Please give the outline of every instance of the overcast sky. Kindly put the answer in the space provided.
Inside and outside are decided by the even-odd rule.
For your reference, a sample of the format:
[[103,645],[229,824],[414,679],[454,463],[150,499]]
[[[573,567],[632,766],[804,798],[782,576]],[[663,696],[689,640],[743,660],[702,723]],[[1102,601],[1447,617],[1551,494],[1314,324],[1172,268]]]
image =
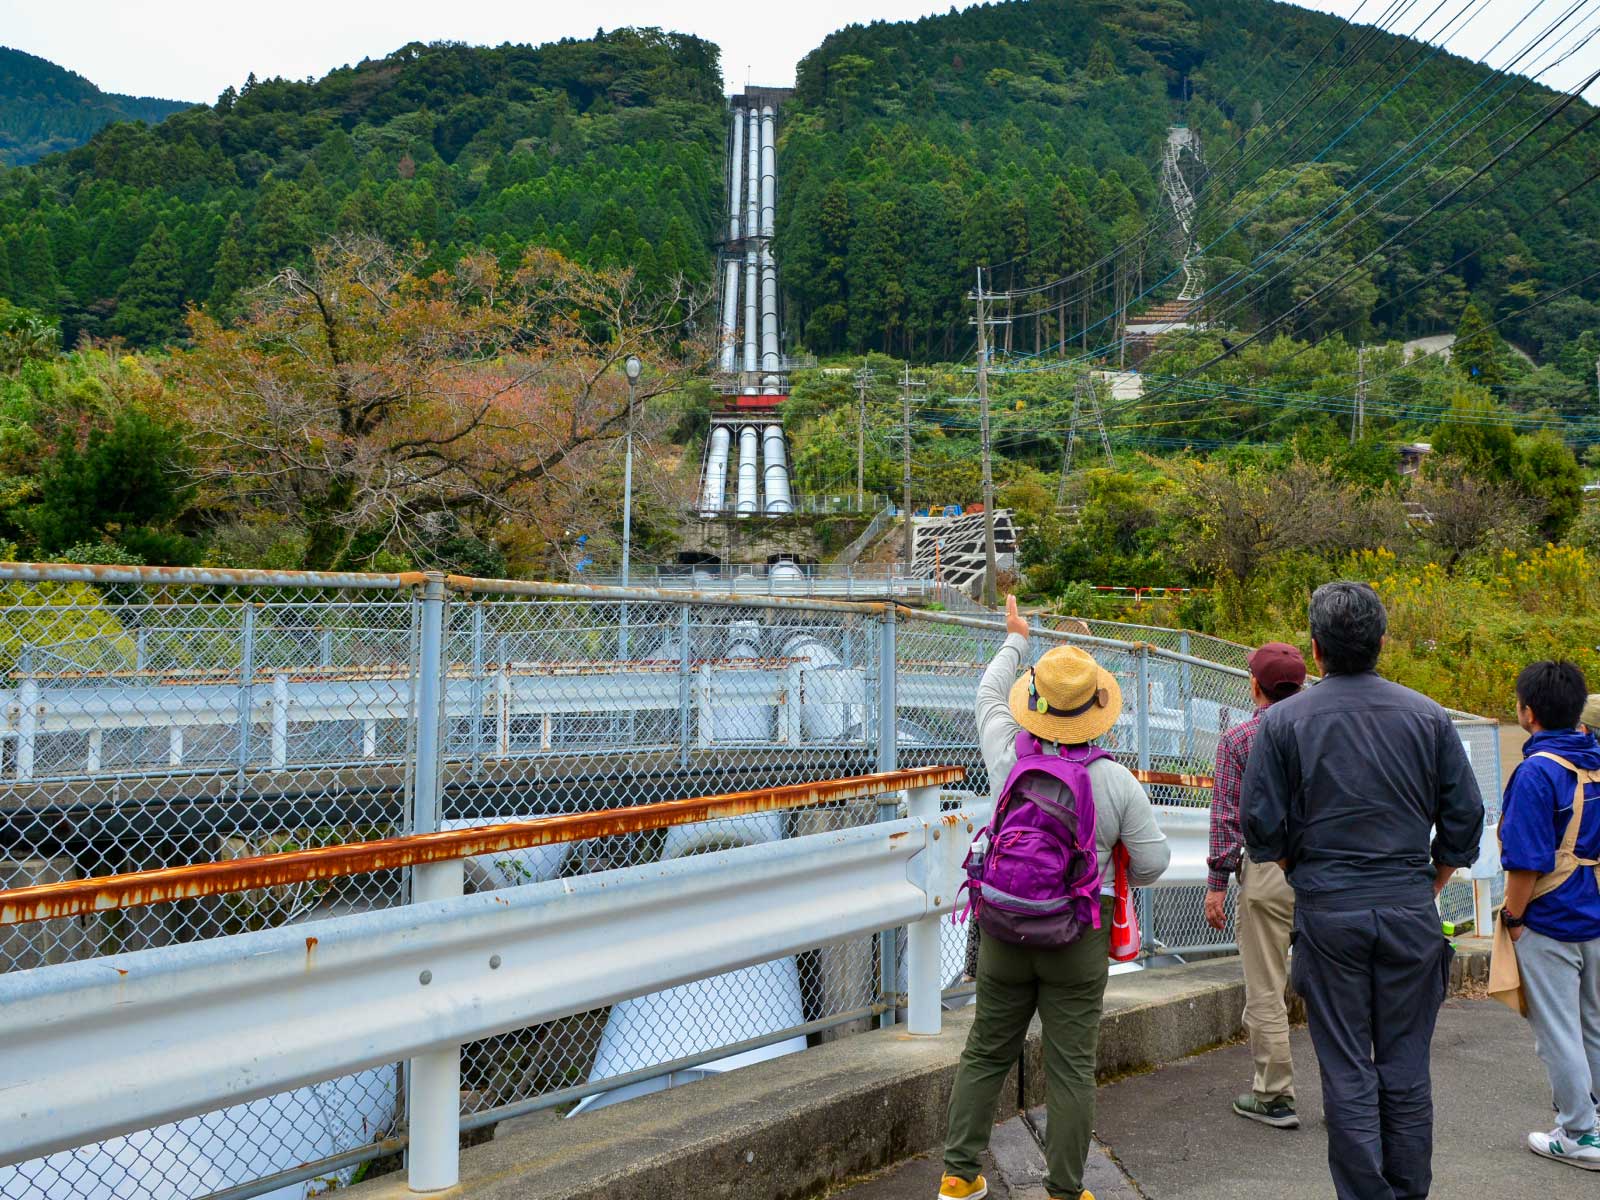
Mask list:
[[[226,4],[211,0],[0,0],[0,43],[34,53],[82,74],[107,91],[208,102],[253,71],[259,76],[318,77],[335,67],[384,54],[411,41],[457,40],[475,44],[538,43],[625,25],[656,25],[699,35],[722,46],[724,76],[731,92],[747,82],[783,86],[793,82],[795,63],[828,33],[852,21],[906,19],[949,10],[950,5],[909,0],[795,0],[752,4],[744,0],[586,0],[455,0],[274,0],[270,3]],[[1519,30],[1515,45],[1567,7],[1567,0],[1486,0],[1482,12],[1446,43],[1455,51],[1477,59],[1534,4],[1542,11]],[[1541,81],[1567,88],[1600,63],[1599,38],[1568,66]],[[1389,6],[1376,0],[1322,0],[1308,6],[1343,15],[1375,16]],[[1445,3],[1422,35],[1433,40],[1460,7]],[[1410,33],[1430,4],[1416,4],[1398,31]],[[1501,66],[1509,55],[1504,48],[1491,61]],[[1600,99],[1600,83],[1588,96]]]

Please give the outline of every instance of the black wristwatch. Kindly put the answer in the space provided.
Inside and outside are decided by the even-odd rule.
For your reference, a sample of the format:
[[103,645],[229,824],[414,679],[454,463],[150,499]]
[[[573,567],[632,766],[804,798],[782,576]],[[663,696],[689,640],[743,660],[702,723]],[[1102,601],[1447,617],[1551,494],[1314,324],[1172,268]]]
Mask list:
[[1520,916],[1515,916],[1502,909],[1500,914],[1501,924],[1509,930],[1523,927],[1525,923],[1524,918]]

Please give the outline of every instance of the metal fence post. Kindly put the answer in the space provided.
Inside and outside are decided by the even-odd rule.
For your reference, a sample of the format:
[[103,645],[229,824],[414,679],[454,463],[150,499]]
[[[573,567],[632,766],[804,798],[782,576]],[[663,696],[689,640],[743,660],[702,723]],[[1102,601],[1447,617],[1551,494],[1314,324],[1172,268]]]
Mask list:
[[[1137,766],[1148,771],[1151,767],[1150,720],[1151,689],[1149,674],[1149,644],[1142,643],[1137,647],[1136,664],[1136,688],[1135,717]],[[1157,940],[1154,928],[1153,899],[1151,889],[1145,887],[1138,892],[1139,919],[1144,932],[1143,943],[1145,956],[1149,957]]]
[[[907,993],[908,1031],[914,1035],[938,1035],[941,1031],[941,998],[940,977],[941,955],[940,916],[935,913],[907,926]],[[937,818],[940,810],[940,789],[936,787],[910,789],[907,794],[909,816],[924,818],[933,824],[932,837],[939,837]]]
[[[1186,763],[1192,764],[1194,756],[1195,730],[1193,677],[1191,664],[1186,661],[1180,664],[1180,699],[1182,704],[1183,738],[1182,750]],[[1191,655],[1190,633],[1186,629],[1179,632],[1179,651],[1186,657]]]
[[255,621],[256,605],[252,602],[246,602],[243,609],[243,620],[241,632],[241,655],[236,764],[241,792],[244,786],[243,777],[248,769],[251,755],[251,746],[255,649]]
[[[459,1179],[460,1047],[454,1046],[413,1057],[409,1065],[407,1114],[409,1130],[408,1185],[413,1192],[432,1192],[454,1187]],[[441,817],[441,730],[443,721],[445,577],[436,571],[426,574],[421,607],[422,622],[417,697],[413,797],[413,829],[419,833],[438,831]],[[416,903],[459,897],[463,892],[464,865],[460,859],[414,867],[412,877],[412,900]],[[421,987],[431,981],[431,973],[425,969],[418,975]]]
[[688,765],[691,735],[692,665],[690,606],[684,603],[680,610],[679,721],[680,767],[686,769]]
[[484,601],[478,600],[472,606],[471,650],[472,654],[472,715],[469,725],[475,774],[480,774],[485,743],[489,740],[486,709],[487,693],[485,641],[485,622]]
[[[882,772],[897,770],[897,697],[896,616],[894,605],[885,605],[879,625],[878,656],[877,769]],[[898,992],[898,962],[901,930],[897,926],[879,934],[880,990],[888,1007],[879,1019],[880,1027],[889,1027],[896,1019],[894,998]],[[895,794],[889,794],[879,806],[878,817],[879,822],[893,821],[897,815],[898,801]]]

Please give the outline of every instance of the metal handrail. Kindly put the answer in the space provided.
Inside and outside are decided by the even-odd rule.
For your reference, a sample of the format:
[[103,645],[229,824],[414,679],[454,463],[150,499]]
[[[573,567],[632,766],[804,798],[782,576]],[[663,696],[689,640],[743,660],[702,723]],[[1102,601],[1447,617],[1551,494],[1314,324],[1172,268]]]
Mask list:
[[965,767],[935,766],[741,792],[570,814],[242,858],[0,890],[0,926],[317,881],[454,860],[778,810],[860,800],[908,789],[947,786],[965,779]]

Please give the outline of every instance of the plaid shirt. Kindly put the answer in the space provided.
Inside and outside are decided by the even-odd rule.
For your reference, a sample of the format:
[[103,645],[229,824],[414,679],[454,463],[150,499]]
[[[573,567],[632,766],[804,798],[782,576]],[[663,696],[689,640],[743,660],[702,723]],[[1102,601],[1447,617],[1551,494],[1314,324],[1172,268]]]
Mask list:
[[1208,864],[1208,888],[1213,891],[1226,891],[1230,877],[1238,870],[1243,850],[1243,838],[1241,830],[1240,797],[1245,769],[1264,708],[1227,730],[1219,740],[1215,758],[1213,799],[1211,807]]

